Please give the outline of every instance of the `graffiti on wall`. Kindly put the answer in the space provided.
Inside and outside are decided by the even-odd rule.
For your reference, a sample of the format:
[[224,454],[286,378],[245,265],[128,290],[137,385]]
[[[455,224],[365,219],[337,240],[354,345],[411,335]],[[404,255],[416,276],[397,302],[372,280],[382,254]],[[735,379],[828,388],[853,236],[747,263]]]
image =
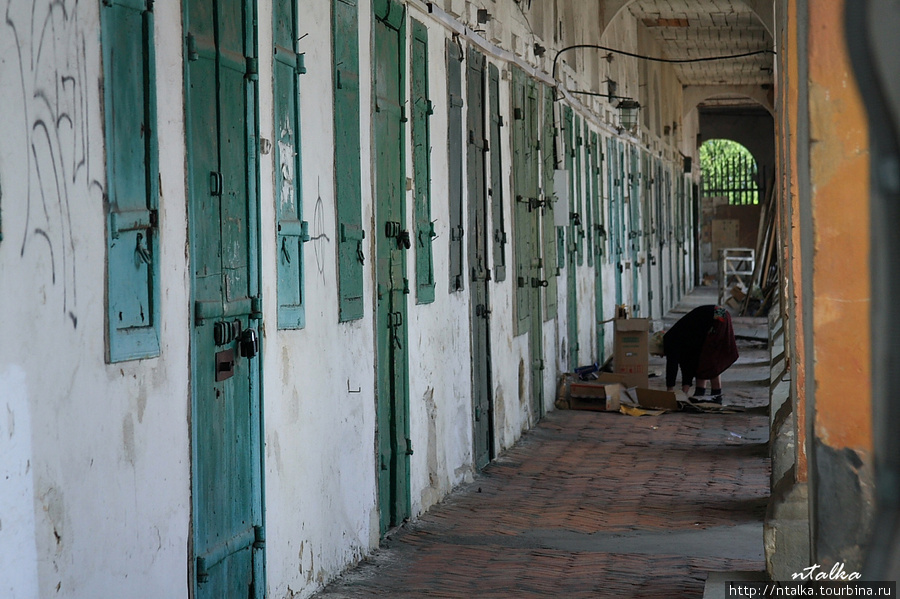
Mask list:
[[[77,244],[73,234],[73,216],[101,208],[103,200],[102,173],[102,146],[90,147],[101,130],[98,87],[99,77],[89,78],[88,49],[100,57],[97,45],[97,15],[88,13],[85,9],[97,5],[73,0],[37,0],[33,3],[8,0],[3,10],[2,37],[15,43],[14,54],[0,72],[0,89],[20,91],[21,97],[8,97],[23,118],[8,119],[7,124],[13,133],[10,138],[22,148],[14,154],[19,163],[6,172],[21,173],[24,199],[24,214],[19,255],[40,266],[35,271],[48,280],[40,282],[48,290],[47,301],[59,304],[64,318],[77,328]],[[12,241],[13,231],[7,231],[7,240]]]

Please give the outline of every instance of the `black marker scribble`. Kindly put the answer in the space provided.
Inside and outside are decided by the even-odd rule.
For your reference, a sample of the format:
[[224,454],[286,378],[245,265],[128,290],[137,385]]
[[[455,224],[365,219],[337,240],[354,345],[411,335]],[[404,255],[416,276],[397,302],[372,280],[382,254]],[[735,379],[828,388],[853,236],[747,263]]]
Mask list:
[[103,208],[102,174],[91,171],[91,152],[100,148],[91,146],[92,133],[99,137],[100,129],[92,130],[91,115],[103,114],[98,108],[101,86],[88,80],[87,39],[96,40],[96,26],[81,25],[83,7],[75,0],[38,0],[33,3],[16,3],[6,0],[4,33],[14,39],[17,53],[12,64],[18,67],[18,82],[21,93],[22,125],[14,140],[25,144],[15,156],[22,162],[9,171],[20,173],[25,177],[25,219],[21,234],[20,257],[38,261],[49,260],[51,286],[58,290],[59,309],[73,327],[77,326],[77,260],[72,218],[73,212],[82,214]]

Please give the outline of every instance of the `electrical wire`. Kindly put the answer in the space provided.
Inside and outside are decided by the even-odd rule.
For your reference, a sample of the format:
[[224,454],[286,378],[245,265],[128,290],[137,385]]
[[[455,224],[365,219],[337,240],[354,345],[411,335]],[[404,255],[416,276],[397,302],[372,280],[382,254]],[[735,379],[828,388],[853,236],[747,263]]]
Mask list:
[[[537,37],[527,16],[519,1],[517,0],[514,3],[517,8],[521,14],[531,34],[533,43]],[[531,0],[528,0],[528,5],[527,7],[530,11],[531,7]]]
[[638,59],[656,62],[676,64],[680,64],[715,61],[742,58],[762,54],[776,54],[775,50],[767,49],[747,52],[743,53],[728,55],[683,59],[668,59],[643,55],[599,45],[589,44],[579,44],[560,49],[555,55],[553,65],[553,79],[556,80],[557,66],[559,56],[564,52],[575,49],[598,49]]

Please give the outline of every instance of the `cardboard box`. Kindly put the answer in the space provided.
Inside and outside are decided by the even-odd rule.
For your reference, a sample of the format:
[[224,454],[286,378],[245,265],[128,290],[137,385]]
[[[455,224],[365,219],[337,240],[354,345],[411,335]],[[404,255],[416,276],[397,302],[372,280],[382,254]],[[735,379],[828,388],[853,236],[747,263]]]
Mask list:
[[637,400],[640,406],[646,408],[663,409],[675,411],[679,409],[675,393],[673,392],[643,388],[637,388]]
[[599,372],[596,381],[600,383],[608,384],[617,383],[623,386],[623,388],[626,387],[627,378],[625,375],[617,374],[606,372]]
[[620,398],[623,387],[618,383],[602,383],[598,381],[579,381],[572,382],[569,388],[570,395],[569,402],[570,409],[576,409],[602,411],[619,411]]
[[650,323],[648,319],[631,318],[615,320],[614,369],[616,374],[625,375],[626,387],[648,387],[649,378],[648,373],[649,352],[648,345],[648,339]]

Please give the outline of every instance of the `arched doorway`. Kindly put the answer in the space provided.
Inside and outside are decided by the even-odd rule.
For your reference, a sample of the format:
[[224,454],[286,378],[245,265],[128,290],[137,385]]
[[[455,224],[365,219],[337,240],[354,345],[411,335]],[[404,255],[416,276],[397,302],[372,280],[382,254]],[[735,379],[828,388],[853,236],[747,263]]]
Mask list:
[[719,303],[726,303],[730,297],[735,299],[734,309],[742,308],[744,299],[753,291],[758,261],[764,257],[759,254],[760,225],[765,226],[763,208],[766,203],[769,177],[750,151],[743,145],[733,140],[720,138],[704,141],[699,149],[700,166],[699,243],[700,269],[702,284],[718,286],[719,290]]

